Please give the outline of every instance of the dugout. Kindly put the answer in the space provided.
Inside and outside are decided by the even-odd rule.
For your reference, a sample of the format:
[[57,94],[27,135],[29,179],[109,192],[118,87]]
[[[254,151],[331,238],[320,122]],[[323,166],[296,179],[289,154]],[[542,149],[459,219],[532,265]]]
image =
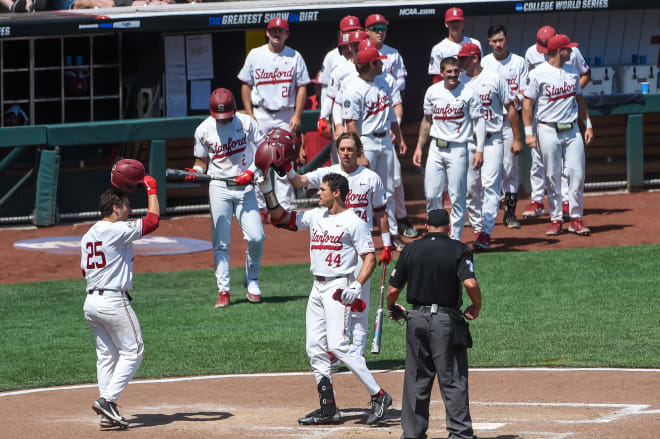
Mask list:
[[[214,70],[210,88],[226,86],[239,95],[240,84],[236,77],[248,49],[264,43],[264,25],[272,15],[286,17],[291,27],[290,45],[302,53],[311,76],[319,70],[323,55],[335,45],[337,23],[348,13],[361,18],[378,11],[390,21],[387,42],[401,51],[408,71],[405,104],[404,128],[409,145],[414,145],[423,95],[431,81],[426,72],[431,47],[447,35],[443,23],[444,10],[454,5],[465,9],[465,34],[479,39],[488,53],[486,32],[489,24],[502,23],[509,28],[511,52],[522,54],[535,40],[536,29],[547,23],[579,42],[583,55],[594,64],[597,56],[603,65],[630,64],[632,55],[645,56],[648,64],[660,65],[660,7],[652,0],[588,0],[580,1],[430,1],[394,2],[258,1],[186,4],[0,15],[0,107],[4,112],[12,105],[21,105],[28,115],[30,125],[92,122],[168,116],[165,44],[166,37],[210,35]],[[587,184],[597,188],[626,185],[631,159],[625,145],[638,143],[643,165],[637,185],[655,184],[660,175],[660,135],[657,96],[648,96],[622,109],[617,101],[603,102],[595,111],[596,142],[587,152]],[[93,195],[107,184],[104,174],[118,153],[148,163],[150,146],[145,140],[108,144],[100,137],[92,144],[61,147],[58,198],[59,211],[66,214],[94,210],[95,197],[70,197],[70,190],[81,180]],[[0,217],[21,217],[32,213],[37,176],[30,177],[6,201],[3,196],[34,167],[36,154],[25,152],[0,177]],[[192,130],[187,137],[166,140],[167,166],[184,167],[192,160]],[[420,198],[422,181],[406,157],[403,161],[408,199]],[[191,80],[185,80],[184,115],[195,116],[206,112],[191,108]],[[205,191],[175,189],[191,204],[202,203]],[[7,157],[11,149],[0,146],[0,160]],[[643,115],[629,123],[630,113]],[[632,127],[642,126],[644,138]],[[82,93],[74,88],[82,81]]]

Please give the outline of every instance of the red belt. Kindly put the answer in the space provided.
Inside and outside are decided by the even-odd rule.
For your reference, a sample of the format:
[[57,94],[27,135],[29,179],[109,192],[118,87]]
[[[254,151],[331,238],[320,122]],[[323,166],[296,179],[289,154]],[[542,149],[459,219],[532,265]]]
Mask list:
[[328,277],[316,275],[314,277],[316,281],[323,282],[330,281],[345,277],[346,276],[340,276]]

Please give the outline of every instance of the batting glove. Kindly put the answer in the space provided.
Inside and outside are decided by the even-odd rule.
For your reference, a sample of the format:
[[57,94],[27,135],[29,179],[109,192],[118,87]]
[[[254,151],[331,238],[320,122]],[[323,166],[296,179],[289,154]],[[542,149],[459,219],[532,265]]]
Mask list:
[[153,177],[149,175],[145,175],[145,176],[142,181],[144,185],[148,195],[157,194],[157,183],[156,181]]
[[251,184],[254,174],[251,170],[247,170],[238,176],[234,177],[234,181],[238,184],[242,186],[245,186]]
[[361,284],[357,281],[353,281],[342,293],[341,300],[344,305],[350,305],[359,297],[361,290]]
[[[198,181],[197,175],[187,175],[186,177],[185,175],[184,181],[193,183]],[[197,173],[195,174],[199,173],[197,169],[191,168],[186,168],[183,170],[190,172]]]
[[327,138],[331,138],[332,137],[330,127],[328,123],[328,120],[322,117],[320,117],[317,122],[317,128],[319,133],[323,136]]
[[384,246],[383,249],[379,262],[379,265],[385,264],[386,265],[390,263],[392,259],[392,249],[393,251],[392,245],[388,245],[390,246]]

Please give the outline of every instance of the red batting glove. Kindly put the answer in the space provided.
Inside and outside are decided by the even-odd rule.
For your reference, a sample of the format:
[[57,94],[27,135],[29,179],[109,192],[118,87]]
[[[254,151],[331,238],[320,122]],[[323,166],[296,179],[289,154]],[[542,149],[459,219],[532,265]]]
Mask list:
[[238,184],[242,186],[245,186],[251,184],[254,174],[251,170],[247,170],[238,176],[234,177],[234,181]]
[[145,176],[142,181],[144,185],[148,195],[157,194],[157,183],[156,181],[153,177],[149,175],[145,175]]
[[328,120],[322,117],[320,117],[317,122],[317,128],[319,133],[323,136],[327,138],[331,138],[332,136],[330,127],[328,123]]
[[386,265],[390,263],[392,259],[392,246],[390,245],[388,246],[384,246],[379,262],[379,265],[383,264],[387,264]]
[[[196,175],[187,175],[186,177],[185,175],[184,181],[194,183],[195,181],[196,183],[198,179]],[[197,174],[198,172],[196,169],[192,168],[186,168],[183,170],[190,172],[192,172]]]

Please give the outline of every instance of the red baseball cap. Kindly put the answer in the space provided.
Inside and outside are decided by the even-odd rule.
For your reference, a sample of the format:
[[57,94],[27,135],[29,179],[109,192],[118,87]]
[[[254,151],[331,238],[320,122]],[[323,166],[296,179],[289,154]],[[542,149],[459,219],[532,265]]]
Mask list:
[[367,47],[358,51],[357,62],[359,64],[366,64],[370,63],[374,61],[386,59],[388,57],[381,55],[376,47]]
[[552,27],[547,25],[540,28],[537,33],[537,42],[536,47],[538,52],[545,54],[548,52],[547,45],[549,40],[556,35],[556,30]]
[[360,21],[357,17],[349,15],[344,17],[340,20],[339,29],[343,32],[362,29]]
[[365,39],[361,41],[360,42],[358,49],[359,50],[363,50],[367,48],[376,48],[377,50],[377,44],[373,41],[369,39]]
[[353,31],[348,34],[348,42],[349,44],[354,43],[359,43],[363,41],[368,39],[368,36],[366,32],[362,30],[356,30],[358,31]]
[[579,43],[571,42],[567,35],[561,34],[557,34],[550,39],[547,44],[547,49],[549,52],[558,50],[564,48],[568,48],[577,47]]
[[386,25],[389,25],[389,23],[382,14],[372,14],[367,17],[365,21],[365,28],[367,28],[375,24],[382,23]]
[[464,14],[462,9],[458,8],[451,8],[446,11],[445,16],[445,22],[458,21],[464,21]]
[[285,19],[281,18],[272,18],[269,22],[267,26],[267,29],[275,28],[286,29],[284,30],[289,30],[289,26],[287,21]]
[[459,52],[456,56],[459,58],[466,57],[470,57],[474,55],[476,55],[481,56],[481,52],[479,48],[480,47],[473,43],[464,43],[461,47],[460,51]]

